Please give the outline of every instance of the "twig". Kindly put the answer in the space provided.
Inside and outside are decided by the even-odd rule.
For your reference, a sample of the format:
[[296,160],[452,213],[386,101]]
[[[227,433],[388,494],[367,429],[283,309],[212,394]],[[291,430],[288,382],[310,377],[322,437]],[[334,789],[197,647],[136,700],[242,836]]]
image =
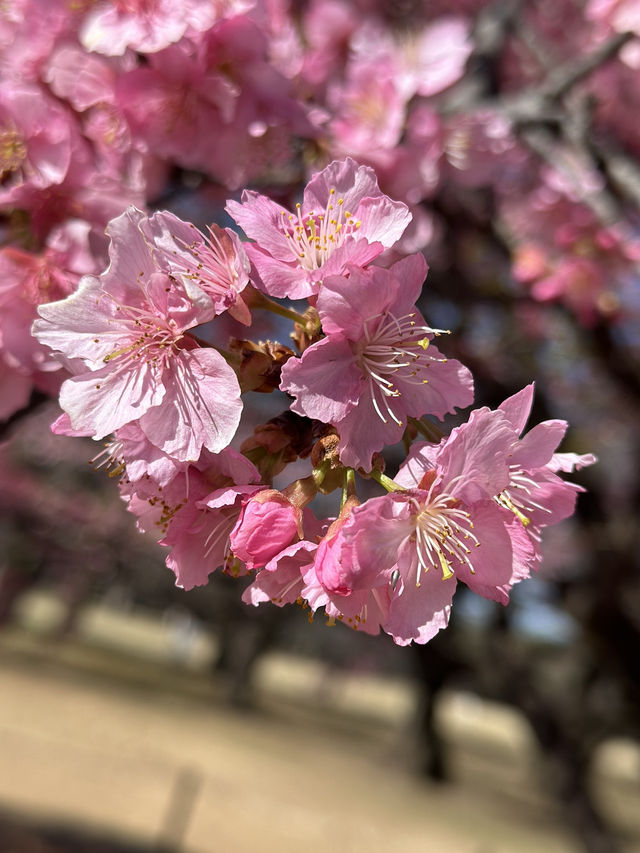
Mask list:
[[610,59],[616,56],[623,46],[636,36],[633,32],[624,32],[616,35],[606,42],[600,45],[590,53],[578,59],[573,59],[553,69],[539,88],[540,95],[545,99],[556,100],[564,95],[578,83]]

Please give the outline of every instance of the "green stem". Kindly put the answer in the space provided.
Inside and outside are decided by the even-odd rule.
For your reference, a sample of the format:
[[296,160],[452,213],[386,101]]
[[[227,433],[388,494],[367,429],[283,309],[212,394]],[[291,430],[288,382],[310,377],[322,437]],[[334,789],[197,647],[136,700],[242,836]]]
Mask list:
[[324,480],[329,469],[330,465],[326,459],[319,467],[313,468],[312,475],[315,485],[319,488],[322,484]]
[[291,320],[304,326],[307,322],[305,317],[292,309],[289,309],[270,299],[262,294],[260,294],[259,298],[256,302],[255,307],[263,308],[276,314]]
[[433,423],[424,421],[413,417],[409,417],[408,420],[418,431],[422,435],[430,442],[438,443],[444,437],[444,433]]
[[340,509],[342,510],[348,498],[356,496],[355,471],[353,468],[345,468],[343,472],[343,479]]
[[370,472],[369,476],[385,488],[387,492],[401,491],[405,491],[404,487],[401,486],[381,472],[374,469]]

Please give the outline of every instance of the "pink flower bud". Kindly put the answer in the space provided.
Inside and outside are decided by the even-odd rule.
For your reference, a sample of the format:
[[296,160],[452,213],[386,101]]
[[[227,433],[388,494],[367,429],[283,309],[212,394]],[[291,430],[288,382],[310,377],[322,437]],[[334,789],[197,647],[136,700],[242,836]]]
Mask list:
[[300,536],[301,510],[291,504],[289,500],[276,490],[264,490],[246,502],[239,519],[230,537],[231,546],[235,556],[244,561],[250,570],[262,567]]

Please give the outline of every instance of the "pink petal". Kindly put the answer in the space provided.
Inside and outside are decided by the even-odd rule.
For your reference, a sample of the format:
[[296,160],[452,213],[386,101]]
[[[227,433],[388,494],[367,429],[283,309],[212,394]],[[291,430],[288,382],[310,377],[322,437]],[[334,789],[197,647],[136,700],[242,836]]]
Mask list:
[[78,289],[64,300],[40,305],[38,311],[40,318],[33,323],[32,332],[39,342],[49,347],[55,352],[64,353],[67,358],[79,358],[90,364],[102,365],[104,356],[118,349],[121,344],[123,333],[121,323],[116,321],[116,307],[112,300],[105,296],[99,279],[92,276],[84,276],[80,281]]
[[503,412],[512,425],[517,434],[520,435],[525,428],[531,409],[533,398],[535,384],[531,383],[520,391],[508,398],[500,404],[499,410]]
[[371,387],[363,381],[361,394],[357,406],[353,407],[337,424],[340,436],[339,453],[341,463],[349,467],[360,468],[370,471],[373,454],[382,450],[385,446],[394,444],[400,441],[406,424],[397,425],[389,416],[384,423],[376,412],[373,405]]
[[269,601],[279,606],[290,603],[295,603],[300,596],[304,585],[303,574],[313,562],[313,555],[316,549],[316,544],[303,540],[292,545],[285,549],[271,561],[267,565],[256,577],[255,581],[246,589],[242,597],[244,602],[256,606],[262,602]]
[[381,196],[375,173],[370,167],[360,166],[353,158],[348,157],[341,161],[335,159],[323,170],[315,175],[309,182],[304,192],[304,209],[305,213],[312,210],[316,212],[325,210],[330,202],[332,188],[336,197],[344,198],[344,209],[354,214],[364,198],[375,196]]
[[554,453],[548,465],[551,470],[556,471],[560,471],[569,473],[575,470],[579,470],[587,466],[597,463],[598,459],[594,454],[557,453],[556,453]]
[[[419,417],[426,414],[433,415],[441,419],[448,413],[454,413],[457,408],[465,408],[473,402],[474,392],[473,379],[470,371],[456,359],[427,362],[426,358],[421,360],[422,364],[429,363],[428,382],[424,384],[399,383],[401,393],[398,410],[410,416]],[[442,354],[434,345],[430,345],[424,355],[437,359],[442,358]]]
[[[267,294],[276,298],[285,298],[298,299],[305,298],[317,292],[318,287],[313,276],[304,270],[296,263],[292,252],[290,261],[284,261],[273,257],[256,244],[245,244],[246,252],[255,269],[253,277],[254,283]],[[257,271],[257,281],[255,271]]]
[[429,470],[435,469],[438,445],[430,442],[414,442],[411,447],[409,453],[401,465],[399,471],[393,478],[396,483],[409,489],[413,488],[417,488],[425,473]]
[[394,201],[385,196],[365,199],[358,208],[358,215],[362,223],[361,229],[364,236],[372,243],[377,241],[386,247],[391,247],[398,241],[412,220],[412,216],[407,206],[401,202]]
[[568,426],[567,422],[560,420],[549,420],[536,425],[520,440],[514,453],[513,462],[519,465],[525,470],[538,468],[547,465],[550,461],[554,452],[562,440]]
[[318,419],[325,423],[337,423],[351,410],[359,398],[362,376],[356,364],[355,357],[347,340],[337,337],[327,337],[314,344],[304,352],[301,359],[292,358],[287,361],[282,370],[281,390],[295,396],[296,400],[291,407],[294,412]]
[[158,381],[150,363],[140,362],[132,369],[115,371],[109,363],[101,369],[68,379],[63,383],[60,393],[60,405],[68,413],[73,429],[87,432],[100,439],[131,421],[139,419],[152,407],[158,407],[165,397],[165,388]]
[[239,386],[234,372],[219,353],[212,349],[198,349],[190,351],[181,351],[163,377],[166,393],[163,405],[149,410],[140,421],[140,425],[150,441],[166,453],[179,461],[197,460],[203,446],[215,453],[226,448],[235,434],[242,411]]
[[110,221],[106,229],[106,233],[110,240],[109,252],[110,262],[109,268],[102,277],[103,287],[125,304],[135,304],[140,298],[139,280],[144,280],[158,271],[149,246],[140,229],[140,225],[146,221],[146,214],[131,205],[122,215]]
[[468,422],[454,429],[447,440],[439,445],[435,458],[436,463],[441,471],[444,490],[468,505],[480,500],[489,499],[507,487],[510,478],[509,473],[510,455],[515,439],[511,425],[501,413],[484,408],[472,412]]
[[362,271],[354,267],[348,267],[349,275],[339,275],[327,276],[323,281],[323,285],[317,300],[317,307],[325,334],[343,335],[356,343],[363,337],[364,324],[386,310],[397,286],[397,282],[387,276],[383,286],[374,287],[374,270]]
[[290,243],[281,224],[284,219],[288,226],[290,212],[283,207],[257,192],[245,190],[242,194],[241,203],[231,200],[227,202],[226,209],[229,214],[244,231],[249,238],[253,239],[274,258],[282,261],[291,262],[295,259]]
[[492,502],[488,501],[477,505],[473,513],[474,533],[480,544],[475,547],[470,543],[471,552],[468,556],[475,573],[472,573],[466,563],[456,562],[453,568],[458,579],[465,582],[469,588],[481,596],[504,604],[508,603],[508,592],[514,580],[514,553],[508,525],[513,519],[512,515]]
[[444,580],[438,570],[432,569],[420,575],[420,587],[416,586],[417,564],[415,545],[407,544],[398,564],[401,577],[391,602],[388,617],[383,625],[383,629],[392,636],[397,645],[409,645],[412,641],[422,644],[426,643],[440,630],[448,625],[452,599],[457,585],[454,577]]

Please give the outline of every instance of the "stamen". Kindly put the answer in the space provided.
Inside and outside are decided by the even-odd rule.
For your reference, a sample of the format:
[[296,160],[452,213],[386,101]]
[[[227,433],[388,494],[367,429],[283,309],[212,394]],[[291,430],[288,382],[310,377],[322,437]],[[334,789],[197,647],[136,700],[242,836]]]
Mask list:
[[102,361],[106,364],[115,360],[117,371],[130,368],[133,362],[140,361],[149,363],[159,371],[164,370],[177,350],[177,345],[184,335],[176,330],[175,320],[162,318],[146,309],[119,303],[111,294],[103,293],[101,297],[110,299],[120,313],[118,320],[118,327],[124,326],[123,335],[126,341],[128,326],[129,340],[126,344],[103,356]]
[[398,426],[404,425],[393,408],[390,398],[400,398],[402,384],[415,385],[427,385],[429,381],[423,374],[433,362],[446,362],[446,360],[427,353],[431,338],[445,332],[419,323],[416,311],[400,317],[387,312],[367,318],[363,325],[363,338],[359,360],[359,365],[368,381],[374,410],[383,423],[387,424],[391,418]]
[[172,265],[178,268],[178,274],[185,279],[195,282],[207,292],[211,291],[224,294],[228,292],[229,288],[233,288],[238,278],[238,274],[234,265],[235,253],[230,239],[224,230],[217,226],[207,227],[208,235],[198,233],[198,239],[190,243],[174,235],[174,240],[193,256],[195,263],[193,267],[189,264],[188,258],[175,252],[171,257]]
[[[526,475],[522,469],[512,465],[510,469],[510,479],[509,488],[504,490],[493,499],[502,507],[509,510],[518,518],[526,529],[533,523],[528,515],[537,510],[550,514],[552,510],[531,499],[531,491],[538,488],[538,484]],[[533,535],[532,531],[528,531]]]
[[27,148],[20,134],[15,126],[11,122],[0,130],[0,172],[3,176],[7,173],[17,172],[21,167],[27,156]]
[[109,477],[120,477],[125,473],[126,469],[124,460],[122,456],[122,443],[116,440],[112,440],[104,443],[104,449],[90,460],[89,464],[93,465],[95,471],[104,467]]
[[459,501],[445,492],[432,498],[432,492],[435,479],[424,502],[420,502],[415,499],[411,501],[416,510],[415,523],[416,548],[418,560],[415,586],[419,587],[422,573],[428,571],[430,567],[439,566],[444,581],[455,575],[451,564],[454,559],[467,565],[470,572],[474,574],[475,570],[469,557],[471,550],[466,543],[470,541],[478,548],[480,543],[472,531],[473,527],[469,513],[459,508]]
[[313,210],[303,213],[301,204],[297,202],[295,216],[282,211],[280,225],[299,264],[307,271],[320,269],[335,250],[354,234],[361,224],[353,220],[352,214],[344,210],[344,198],[335,199],[336,191],[333,187],[329,194],[329,203],[324,213],[315,213]]

